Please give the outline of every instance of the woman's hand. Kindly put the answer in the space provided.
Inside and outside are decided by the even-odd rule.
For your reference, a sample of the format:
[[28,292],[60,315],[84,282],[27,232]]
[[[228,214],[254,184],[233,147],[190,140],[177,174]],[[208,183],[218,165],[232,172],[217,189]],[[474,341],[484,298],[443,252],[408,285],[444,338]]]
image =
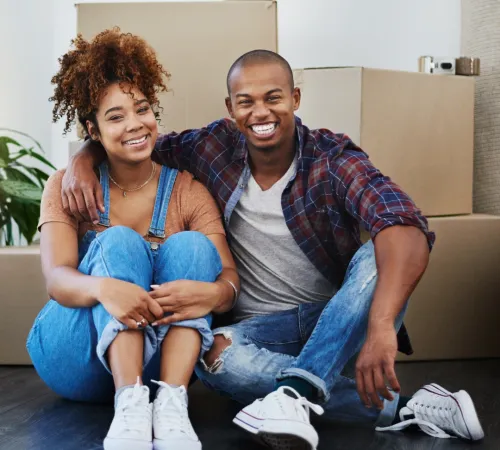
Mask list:
[[210,313],[220,301],[221,293],[221,287],[216,283],[204,282],[188,280],[178,280],[153,286],[153,290],[149,294],[162,308],[164,313],[173,313],[164,318],[153,323],[153,326],[169,324],[179,321],[203,317]]
[[148,322],[143,325],[145,326],[163,317],[163,310],[156,300],[153,300],[149,294],[142,288],[134,284],[112,278],[103,278],[100,284],[97,297],[99,301],[112,316],[132,329],[140,328],[136,325],[145,319]]

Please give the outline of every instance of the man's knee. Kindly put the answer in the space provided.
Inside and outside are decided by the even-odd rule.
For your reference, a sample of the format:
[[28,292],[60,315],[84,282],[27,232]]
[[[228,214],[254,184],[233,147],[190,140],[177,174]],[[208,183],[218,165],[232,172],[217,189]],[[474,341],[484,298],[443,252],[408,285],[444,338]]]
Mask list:
[[348,267],[344,284],[350,283],[352,289],[360,294],[365,293],[371,296],[375,288],[378,275],[377,267],[373,243],[369,241],[356,252]]
[[231,345],[232,341],[224,335],[220,334],[214,337],[214,342],[210,350],[205,354],[204,359],[205,363],[210,370],[219,358],[222,352]]

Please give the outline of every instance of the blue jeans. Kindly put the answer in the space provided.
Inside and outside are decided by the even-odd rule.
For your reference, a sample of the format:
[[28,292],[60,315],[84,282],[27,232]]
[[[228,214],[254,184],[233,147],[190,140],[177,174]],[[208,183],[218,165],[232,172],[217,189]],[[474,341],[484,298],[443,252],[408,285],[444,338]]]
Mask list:
[[[114,394],[113,381],[106,358],[107,349],[119,333],[128,328],[109,314],[100,303],[91,308],[67,308],[51,299],[37,317],[28,337],[27,348],[35,368],[42,379],[56,393],[66,398],[81,401],[106,401],[112,399]],[[159,284],[180,279],[184,279],[213,282],[221,272],[222,265],[217,249],[206,236],[198,232],[180,232],[169,237],[165,243],[153,248],[137,232],[122,226],[114,226],[94,237],[78,268],[82,273],[94,276],[114,278],[133,283],[149,291],[151,284]],[[155,327],[147,326],[144,331],[144,382],[148,383],[150,379],[159,377],[161,345],[170,325]],[[211,315],[201,318],[178,322],[172,325],[198,329],[202,337],[202,355],[213,344],[213,336],[210,329]]]
[[[216,329],[213,335],[222,335],[231,342],[210,368],[202,360],[198,364],[195,372],[205,385],[244,404],[248,404],[258,398],[262,398],[275,389],[276,383],[290,377],[298,377],[308,381],[316,388],[319,402],[323,403],[326,417],[336,420],[351,422],[377,422],[380,426],[389,425],[395,416],[398,398],[396,393],[392,402],[385,401],[383,411],[365,407],[358,396],[353,378],[355,358],[366,338],[369,312],[377,279],[377,272],[373,245],[371,240],[357,252],[349,265],[343,286],[331,300],[325,303],[304,304],[294,309],[266,316],[250,318],[233,325]],[[399,330],[403,317],[402,311],[394,326]]]

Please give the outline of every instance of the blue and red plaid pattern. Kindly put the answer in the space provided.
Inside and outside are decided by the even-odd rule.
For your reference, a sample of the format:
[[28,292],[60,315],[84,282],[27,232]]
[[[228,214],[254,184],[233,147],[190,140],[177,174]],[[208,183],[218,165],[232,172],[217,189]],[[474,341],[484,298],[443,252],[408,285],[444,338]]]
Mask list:
[[[326,129],[310,130],[296,117],[296,128],[298,155],[298,166],[296,176],[283,192],[282,205],[286,222],[296,242],[319,271],[332,282],[339,286],[344,277],[349,263],[361,244],[359,230],[360,225],[370,232],[373,239],[382,229],[395,225],[415,226],[423,231],[431,248],[436,237],[428,229],[428,222],[411,199],[402,189],[372,165],[366,153],[353,143],[347,135],[334,133]],[[189,171],[209,189],[227,219],[232,211],[227,210],[233,202],[228,202],[236,190],[244,187],[244,174],[247,164],[246,140],[230,119],[223,119],[212,123],[205,128],[160,136],[156,146],[158,156],[164,164]]]

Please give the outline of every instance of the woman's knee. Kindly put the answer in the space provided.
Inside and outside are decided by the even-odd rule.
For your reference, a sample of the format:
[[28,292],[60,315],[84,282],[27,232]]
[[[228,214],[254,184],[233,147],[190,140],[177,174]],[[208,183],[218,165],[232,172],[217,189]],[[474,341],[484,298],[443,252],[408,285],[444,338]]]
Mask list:
[[174,252],[198,252],[201,256],[205,256],[205,254],[210,257],[214,257],[214,253],[218,253],[214,245],[207,236],[200,232],[194,231],[184,231],[173,234],[169,237],[163,246]]
[[135,231],[129,228],[122,226],[116,226],[110,228],[99,234],[92,242],[79,267],[80,272],[90,275],[111,277],[135,283],[147,289],[151,283],[153,267],[153,258],[147,242]]
[[202,281],[214,281],[220,273],[222,269],[222,263],[218,252],[214,244],[202,233],[193,231],[184,231],[173,235],[167,239],[160,249],[160,267],[165,268],[168,272],[168,276],[169,280],[180,279],[188,279]]

